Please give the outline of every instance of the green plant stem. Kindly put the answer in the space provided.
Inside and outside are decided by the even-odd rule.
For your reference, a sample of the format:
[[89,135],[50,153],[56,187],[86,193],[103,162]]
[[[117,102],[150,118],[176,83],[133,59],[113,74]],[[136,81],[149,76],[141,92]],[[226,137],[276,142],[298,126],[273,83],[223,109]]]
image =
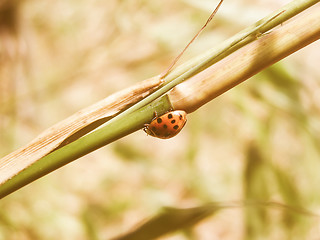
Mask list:
[[81,157],[86,154],[114,141],[135,131],[142,128],[149,119],[154,117],[154,110],[159,114],[165,113],[171,106],[167,96],[165,96],[150,104],[149,104],[135,112],[128,114],[125,118],[121,118],[116,121],[108,122],[108,126],[100,128],[69,144],[52,152],[39,160],[28,168],[24,170],[0,186],[0,199],[35,180],[63,166],[72,161]]
[[[267,32],[308,8],[314,5],[320,1],[318,0],[296,0],[291,2],[250,26],[241,31],[220,44],[200,55],[192,59],[178,67],[169,74],[165,79],[168,82],[175,80],[185,74],[185,78],[188,78],[219,61],[237,50],[242,47],[255,40],[257,36]],[[187,71],[190,74],[186,74]]]
[[[216,50],[212,51],[193,61],[190,67],[190,62],[182,67],[174,71],[165,78],[165,84],[158,90],[133,106],[118,115],[99,128],[80,138],[52,152],[39,160],[32,165],[5,182],[0,187],[0,198],[1,198],[44,175],[80,157],[139,129],[142,128],[144,123],[149,122],[152,118],[155,110],[160,114],[172,108],[172,107],[166,95],[155,102],[155,100],[165,94],[171,89],[188,78],[194,75],[206,66],[213,64],[217,56],[221,57],[222,53],[232,51],[249,36],[255,37],[257,33],[262,33],[271,29],[291,17],[320,1],[318,0],[297,0],[285,6],[285,11],[281,9],[272,14],[268,17],[260,21],[256,24],[230,39]],[[180,72],[182,73],[177,78],[176,74]]]

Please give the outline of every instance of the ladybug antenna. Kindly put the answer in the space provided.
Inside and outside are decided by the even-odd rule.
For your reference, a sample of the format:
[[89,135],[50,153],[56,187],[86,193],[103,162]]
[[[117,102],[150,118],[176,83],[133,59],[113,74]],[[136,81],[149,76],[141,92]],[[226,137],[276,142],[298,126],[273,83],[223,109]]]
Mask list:
[[173,61],[170,65],[165,71],[161,73],[160,78],[161,79],[165,78],[170,72],[181,57],[194,40],[198,37],[208,24],[213,18],[217,12],[221,5],[223,1],[224,0],[220,0],[219,4],[217,6],[211,14],[204,25],[203,26],[191,40],[182,51]]

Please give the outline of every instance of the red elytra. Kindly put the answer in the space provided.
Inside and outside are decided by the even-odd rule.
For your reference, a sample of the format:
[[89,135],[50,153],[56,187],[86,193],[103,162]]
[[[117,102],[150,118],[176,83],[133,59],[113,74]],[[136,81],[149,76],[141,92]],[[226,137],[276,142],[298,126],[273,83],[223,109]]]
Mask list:
[[186,123],[187,119],[186,117],[187,113],[185,111],[181,110],[174,110],[176,111],[171,111],[164,114],[158,117],[155,111],[155,117],[151,122],[150,124],[145,124],[145,126],[143,130],[149,135],[155,137],[163,139],[167,139],[173,137],[179,133]]

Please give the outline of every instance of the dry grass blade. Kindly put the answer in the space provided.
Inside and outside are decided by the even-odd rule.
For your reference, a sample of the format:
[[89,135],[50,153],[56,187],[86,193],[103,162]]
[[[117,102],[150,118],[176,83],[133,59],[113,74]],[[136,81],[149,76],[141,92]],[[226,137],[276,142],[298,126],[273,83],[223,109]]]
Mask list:
[[224,209],[243,208],[252,208],[261,207],[266,209],[271,208],[291,212],[307,217],[319,218],[319,216],[305,209],[291,206],[277,202],[267,201],[235,201],[231,202],[225,202],[221,203],[217,202],[209,203],[197,207],[181,209],[182,208],[166,208],[160,213],[145,221],[144,223],[130,231],[120,236],[113,238],[113,240],[134,240],[155,239],[176,231],[182,231],[193,227],[206,218],[211,216],[219,211]]
[[91,106],[78,112],[48,129],[27,145],[15,151],[1,159],[0,164],[0,184],[11,178],[38,160],[55,150],[65,145],[70,143],[86,134],[92,130],[98,127],[113,117],[148,95],[154,91],[159,87],[160,81],[158,77],[156,77],[144,81],[133,86],[111,95],[108,97]]
[[201,33],[203,31],[213,18],[217,12],[221,5],[223,1],[224,0],[221,0],[218,5],[211,14],[206,22],[203,26],[196,34],[191,40],[185,47],[181,52],[173,61],[169,66],[167,70],[166,70],[160,75],[160,79],[162,79],[166,77],[170,72],[175,65],[179,60],[181,57],[189,47],[194,41]]

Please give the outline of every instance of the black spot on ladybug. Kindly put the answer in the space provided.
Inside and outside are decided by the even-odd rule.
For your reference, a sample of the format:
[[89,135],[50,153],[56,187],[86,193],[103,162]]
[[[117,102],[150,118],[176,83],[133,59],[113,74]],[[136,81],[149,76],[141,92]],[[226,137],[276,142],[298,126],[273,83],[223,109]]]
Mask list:
[[164,123],[163,128],[165,128],[166,130],[167,126],[166,123],[165,125]]
[[173,125],[176,121],[177,120],[172,120],[171,122]]
[[181,120],[183,116],[180,114],[179,115],[179,119]]
[[160,123],[162,123],[162,119],[161,118],[157,118],[157,122]]
[[179,128],[178,124],[177,126],[176,124],[173,128],[176,130]]
[[169,115],[168,113],[168,119],[174,118],[172,117],[174,116],[170,113]]

